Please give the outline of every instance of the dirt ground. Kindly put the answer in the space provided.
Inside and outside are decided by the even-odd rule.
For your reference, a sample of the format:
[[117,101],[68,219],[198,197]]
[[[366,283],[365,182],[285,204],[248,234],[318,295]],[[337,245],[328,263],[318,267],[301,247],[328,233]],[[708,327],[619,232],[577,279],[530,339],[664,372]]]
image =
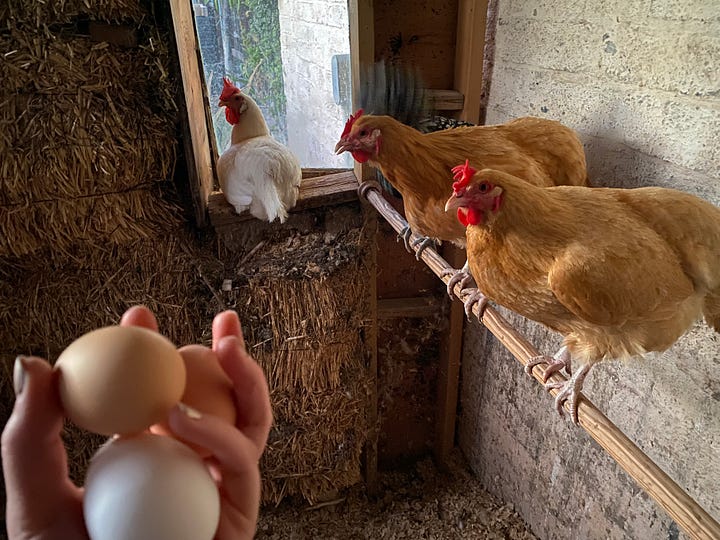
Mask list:
[[294,540],[316,539],[341,540],[378,539],[476,539],[531,540],[536,538],[510,506],[495,499],[486,492],[467,467],[460,452],[456,449],[447,472],[440,472],[429,457],[403,471],[381,472],[379,476],[380,488],[377,497],[368,497],[363,486],[356,486],[339,495],[336,499],[314,505],[288,500],[275,507],[262,508],[256,540]]

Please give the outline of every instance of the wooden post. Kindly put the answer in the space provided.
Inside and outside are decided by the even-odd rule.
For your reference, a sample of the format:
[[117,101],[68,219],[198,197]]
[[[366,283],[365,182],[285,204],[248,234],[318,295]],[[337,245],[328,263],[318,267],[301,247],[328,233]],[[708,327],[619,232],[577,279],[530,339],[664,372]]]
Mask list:
[[[437,395],[436,426],[434,446],[435,459],[438,465],[442,466],[447,462],[451,452],[454,447],[458,397],[459,393],[459,380],[462,351],[462,342],[465,320],[463,305],[459,302],[451,301],[448,329],[441,335],[440,359],[437,380]],[[465,252],[448,244],[443,250],[450,259],[451,264],[456,268],[460,268],[465,262]]]
[[[692,538],[700,540],[717,540],[720,536],[720,525],[668,475],[646,455],[581,393],[578,400],[578,412],[579,424]],[[541,353],[521,335],[492,307],[487,307],[480,318],[480,311],[476,304],[473,313],[513,355],[524,366]],[[397,232],[401,231],[408,224],[381,195],[379,189],[369,182],[359,187],[359,194],[369,201]],[[427,248],[419,256],[436,275],[446,283],[450,277],[442,277],[443,271],[451,267],[433,248]],[[532,374],[540,384],[547,365],[541,364],[534,367]],[[556,373],[551,376],[551,381],[566,381],[562,375]],[[454,294],[462,300],[461,288],[456,284]],[[560,390],[554,389],[549,392],[554,397]],[[410,241],[420,238],[414,232]],[[564,409],[569,413],[570,407],[567,401]]]
[[[378,362],[377,339],[377,284],[376,280],[377,266],[375,257],[376,244],[373,248],[372,263],[373,273],[370,277],[370,287],[372,318],[370,328],[366,328],[366,342],[369,348],[368,363],[368,371],[370,395],[367,414],[369,431],[368,440],[365,450],[365,480],[368,492],[372,494],[377,491],[378,445]],[[351,71],[354,109],[358,107],[362,72],[361,66],[371,64],[374,59],[374,21],[373,0],[348,0],[351,61]],[[368,167],[355,161],[354,170],[358,183],[373,177],[373,171]]]
[[483,64],[486,28],[488,0],[459,0],[455,63],[455,77],[454,86],[464,97],[464,107],[458,118],[476,124],[480,121],[481,91],[483,76]]
[[187,115],[184,115],[185,148],[188,164],[188,172],[195,213],[195,218],[198,225],[203,226],[206,222],[207,201],[213,186],[213,169],[206,113],[206,102],[194,19],[190,2],[186,0],[170,0],[170,5],[181,72]]

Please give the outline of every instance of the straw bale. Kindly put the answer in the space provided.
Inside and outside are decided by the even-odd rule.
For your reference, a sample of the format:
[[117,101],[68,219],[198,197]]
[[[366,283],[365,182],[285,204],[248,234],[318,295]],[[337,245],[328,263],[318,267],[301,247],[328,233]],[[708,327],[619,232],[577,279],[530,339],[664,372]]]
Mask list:
[[[164,334],[179,345],[208,340],[211,318],[220,307],[206,286],[206,275],[221,275],[222,264],[200,249],[190,235],[179,231],[162,238],[139,239],[125,246],[97,246],[93,251],[80,251],[67,257],[40,253],[16,259],[0,259],[0,341],[15,354],[37,354],[53,361],[70,342],[84,333],[100,326],[117,323],[127,307],[140,303],[147,305],[156,313]],[[213,279],[219,284],[220,277]]]
[[30,0],[4,0],[0,6],[0,27],[21,22],[40,27],[41,24],[70,22],[79,17],[87,17],[93,20],[113,21],[120,20],[125,21],[130,20],[138,22],[148,15],[144,5],[148,2],[142,2],[138,0],[48,0],[44,1]]
[[0,256],[19,256],[32,253],[50,245],[54,251],[70,253],[80,250],[90,250],[110,244],[118,245],[131,243],[138,239],[149,239],[157,236],[163,231],[171,231],[181,224],[179,207],[172,206],[154,194],[158,190],[139,189],[130,192],[111,194],[99,194],[72,200],[51,200],[46,202],[15,206],[9,211],[0,212],[0,230],[5,233],[0,238]]
[[[18,258],[0,258],[0,358],[0,421],[4,425],[12,408],[12,367],[15,356],[19,354],[41,356],[53,362],[67,345],[84,333],[99,327],[118,323],[123,312],[132,305],[145,304],[156,313],[162,332],[178,346],[191,343],[210,343],[212,317],[222,308],[206,284],[211,283],[219,289],[222,281],[223,265],[209,253],[208,247],[183,230],[161,237],[157,236],[122,246],[97,246],[91,251],[79,248],[74,255],[64,256],[55,252],[39,252]],[[90,458],[104,438],[84,431],[68,423],[63,434],[69,454],[69,465],[72,478],[81,484]]]
[[176,145],[175,112],[167,71],[160,61],[167,53],[167,47],[156,41],[154,45],[131,49],[123,49],[104,43],[94,43],[85,38],[66,39],[52,34],[34,36],[14,30],[10,36],[0,36],[0,48],[9,52],[0,58],[0,77],[7,83],[0,102],[0,153],[11,157],[2,161],[0,172],[4,188],[0,194],[0,204],[6,205],[62,197],[77,197],[92,193],[124,191],[145,183],[166,181],[171,177],[175,161]]
[[330,492],[355,484],[361,480],[361,455],[367,436],[368,381],[362,329],[369,318],[368,287],[369,273],[361,253],[367,248],[363,230],[352,229],[329,240],[327,233],[311,234],[284,239],[259,251],[252,260],[239,267],[238,309],[241,313],[248,349],[263,368],[269,381],[275,421],[266,453],[263,458],[263,501],[276,504],[285,496],[299,494],[311,502]]
[[172,201],[172,184],[177,148],[173,83],[169,74],[168,36],[150,29],[142,46],[126,49],[106,43],[93,43],[88,37],[68,36],[47,31],[32,33],[12,27],[8,33],[0,35],[0,48],[8,52],[0,58],[0,76],[6,84],[0,96],[0,155],[8,157],[0,161],[0,249],[0,256],[17,256],[33,252],[49,245],[60,251],[67,251],[73,243],[84,241],[88,249],[107,242],[119,244],[150,236],[180,225],[179,206]]

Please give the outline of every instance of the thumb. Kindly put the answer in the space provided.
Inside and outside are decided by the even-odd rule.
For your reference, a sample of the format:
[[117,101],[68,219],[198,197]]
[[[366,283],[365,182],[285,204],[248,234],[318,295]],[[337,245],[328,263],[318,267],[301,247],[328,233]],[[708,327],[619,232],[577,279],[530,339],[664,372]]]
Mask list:
[[[55,373],[47,362],[38,357],[20,357],[16,358],[13,377],[16,394],[16,399],[12,413],[3,432],[3,455],[7,449],[21,453],[30,452],[34,455],[38,453],[39,447],[44,441],[53,440],[59,437],[63,423],[63,411],[59,397]],[[22,456],[23,461],[29,462],[33,456]]]
[[40,523],[59,508],[68,508],[62,504],[79,493],[67,477],[67,460],[61,436],[63,415],[56,382],[56,373],[43,359],[31,357],[17,357],[13,375],[17,396],[13,411],[2,433],[2,462],[7,494],[14,494],[7,500],[7,514],[17,522]]

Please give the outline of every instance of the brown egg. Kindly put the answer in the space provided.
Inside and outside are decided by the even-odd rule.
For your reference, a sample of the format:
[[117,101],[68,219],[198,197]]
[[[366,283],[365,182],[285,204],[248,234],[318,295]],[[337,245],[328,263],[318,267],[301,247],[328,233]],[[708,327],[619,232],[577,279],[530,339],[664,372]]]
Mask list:
[[[234,396],[234,389],[231,381],[220,365],[214,353],[206,347],[198,345],[189,345],[179,349],[185,362],[186,374],[186,382],[185,391],[182,397],[183,403],[203,413],[214,415],[234,425],[236,421],[236,408]],[[193,444],[173,434],[166,421],[152,428],[154,432],[171,435],[186,443],[204,458],[211,454],[206,448]]]
[[72,343],[62,352],[55,365],[55,369],[59,371],[59,385],[60,397],[67,417],[80,427],[104,435],[137,433],[166,417],[170,409],[179,402],[185,387],[185,365],[178,351],[170,341],[156,332],[140,327],[111,326],[96,330],[82,336]]

